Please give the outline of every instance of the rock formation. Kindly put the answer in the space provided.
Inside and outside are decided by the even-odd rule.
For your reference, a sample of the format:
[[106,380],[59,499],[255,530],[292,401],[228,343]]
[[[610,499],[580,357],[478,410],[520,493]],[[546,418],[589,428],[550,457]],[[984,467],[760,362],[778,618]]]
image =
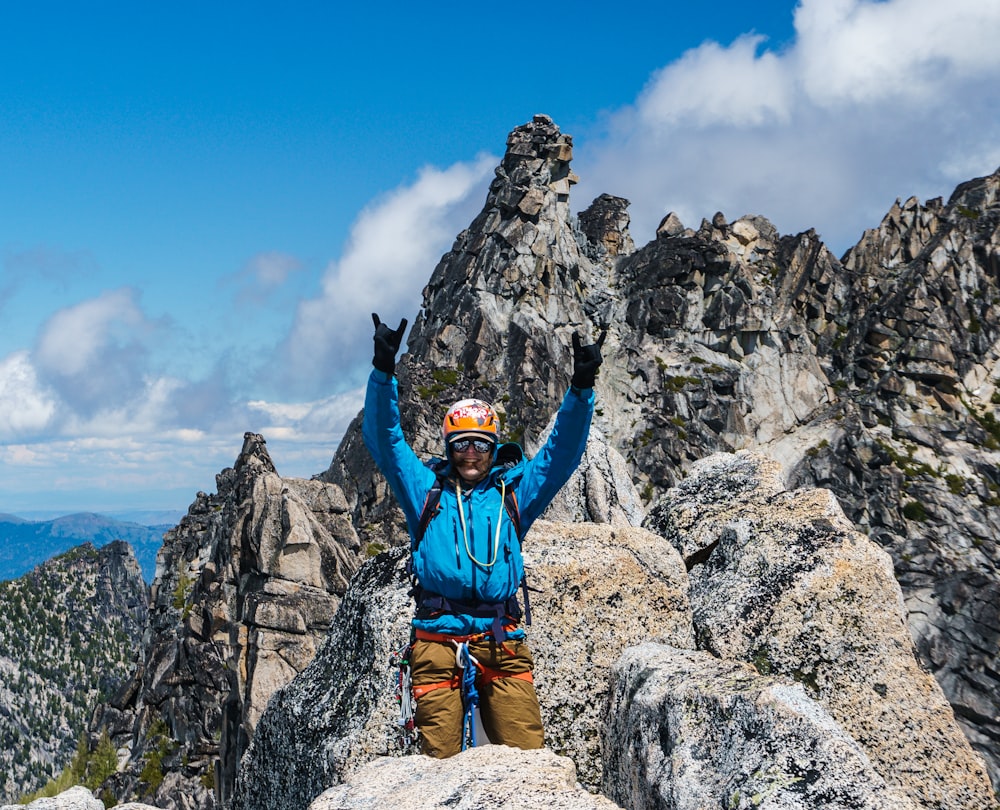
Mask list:
[[[836,726],[859,746],[880,781],[924,807],[961,809],[989,805],[990,791],[984,765],[961,733],[939,685],[917,663],[905,622],[905,611],[888,554],[853,528],[828,490],[785,491],[780,467],[773,461],[744,451],[736,455],[717,454],[692,465],[689,476],[664,496],[651,513],[649,524],[673,540],[689,565],[691,609],[698,648],[722,660],[747,662],[762,675],[782,676],[803,686],[805,695],[820,704]],[[691,677],[702,667],[687,662],[679,668]],[[785,769],[782,779],[802,776]]]
[[132,663],[146,623],[147,592],[137,560],[126,542],[113,542],[98,549],[91,544],[82,545],[44,563],[20,578],[0,583],[0,803],[40,789],[50,779],[57,777],[74,756],[79,735],[96,703],[105,700],[118,689]]
[[[662,533],[591,523],[536,523],[526,540],[526,556],[533,588],[531,638],[548,749],[572,759],[581,785],[633,808],[772,807],[938,808],[944,810],[989,806],[991,791],[984,765],[959,730],[941,689],[917,664],[888,554],[852,528],[827,490],[785,491],[777,465],[761,456],[717,454],[694,466],[690,477],[666,493],[650,522]],[[394,725],[395,706],[387,658],[407,637],[409,610],[404,549],[392,549],[362,566],[334,619],[331,633],[314,662],[271,700],[242,764],[233,809],[362,807],[413,788],[422,800],[440,802],[445,783],[415,789],[425,766],[419,757],[360,770],[369,760],[408,753]],[[314,800],[324,789],[344,781],[349,786]],[[469,772],[460,783],[474,785],[480,776]]]
[[338,487],[323,482],[279,477],[260,436],[247,433],[236,465],[217,475],[217,494],[199,493],[182,522],[164,537],[151,597],[150,617],[139,667],[124,688],[98,711],[91,726],[94,734],[106,729],[128,756],[128,765],[105,787],[120,799],[141,796],[164,808],[212,808],[228,800],[239,761],[269,697],[310,663],[358,563],[358,540],[346,512],[348,507]]
[[[532,646],[536,661],[535,676],[549,748],[574,760],[580,781],[596,790],[601,780],[599,729],[611,665],[626,646],[649,637],[680,646],[694,646],[686,595],[686,576],[679,555],[664,539],[638,528],[588,524],[552,524],[540,521],[531,529],[526,555],[532,589]],[[302,808],[327,787],[342,781],[351,770],[378,756],[416,750],[401,743],[388,657],[407,642],[412,606],[403,550],[397,547],[368,562],[360,569],[334,620],[331,633],[312,665],[273,697],[243,760],[233,810],[263,810],[271,807]]]
[[997,421],[1000,330],[1000,178],[1000,172],[960,185],[946,205],[936,199],[922,206],[914,198],[894,206],[877,229],[868,232],[844,260],[844,272],[858,281],[840,305],[841,340],[827,361],[840,387],[840,423],[832,424],[799,461],[791,480],[827,485],[839,498],[849,518],[889,551],[906,600],[910,630],[922,659],[939,680],[974,746],[986,755],[995,785],[1000,786],[1000,632],[996,608],[1000,598],[997,540],[1000,535],[1000,426]]
[[[607,327],[596,427],[623,459],[646,506],[683,478],[693,463],[715,452],[756,448],[782,463],[789,485],[829,487],[853,524],[891,554],[921,662],[937,676],[973,745],[986,756],[995,783],[1000,785],[1000,635],[994,606],[1000,598],[997,539],[1000,534],[1000,430],[996,407],[1000,402],[1000,173],[961,185],[949,201],[896,203],[883,222],[839,261],[813,231],[784,237],[762,216],[747,215],[730,222],[721,212],[692,229],[669,213],[652,242],[633,250],[625,201],[604,195],[575,219],[569,212],[571,140],[543,115],[513,131],[484,208],[437,265],[423,294],[423,305],[398,368],[404,431],[419,453],[440,453],[438,419],[449,403],[472,394],[503,408],[507,433],[530,448],[540,436],[568,381],[571,332],[595,333]],[[360,443],[360,422],[353,424],[323,478],[342,485],[362,538],[381,547],[406,541],[405,524]]]
[[[690,568],[690,614],[697,651],[672,628],[650,659],[667,718],[708,655],[742,679],[752,664],[761,680],[708,696],[707,715],[759,699],[777,744],[791,724],[816,742],[825,764],[846,776],[839,789],[875,808],[897,796],[926,807],[989,806],[980,762],[954,730],[952,711],[909,652],[934,674],[966,735],[1000,785],[1000,629],[996,620],[1000,518],[1000,383],[1000,173],[961,185],[949,201],[902,202],[839,261],[812,231],[785,237],[761,216],[713,217],[692,229],[668,213],[651,242],[636,249],[628,229],[627,201],[604,194],[576,218],[570,212],[572,140],[544,115],[513,131],[482,210],[432,272],[398,372],[404,433],[420,455],[440,454],[439,418],[450,402],[472,395],[497,404],[508,437],[536,447],[569,382],[571,334],[592,338],[607,328],[594,434],[586,466],[565,491],[532,542],[541,554],[544,534],[578,538],[565,521],[582,521],[601,549],[613,535],[626,561],[633,547],[624,539],[654,506],[644,525],[674,546]],[[263,717],[259,713],[268,694],[306,665],[359,557],[407,544],[406,524],[361,442],[359,417],[318,481],[278,479],[258,437],[250,439],[235,469],[220,475],[219,496],[201,496],[163,548],[142,670],[99,718],[131,747],[120,796],[140,785],[139,771],[159,761],[165,776],[155,796],[172,807],[208,807],[228,799],[239,755],[249,743],[234,806],[273,807],[276,796],[293,796],[297,808],[374,756],[392,753],[392,707],[380,663],[406,633],[399,551],[375,559],[311,666],[280,691]],[[781,464],[766,474],[728,467],[705,523],[684,515],[685,482],[708,456],[752,449]],[[594,736],[570,733],[576,703],[554,712],[560,696],[545,683],[545,645],[536,643],[543,708],[556,753],[573,755],[581,780],[593,780]],[[807,771],[785,771],[803,791],[755,775],[744,787],[779,808],[836,790]],[[888,730],[902,722],[895,698],[906,701],[931,743],[902,776]],[[561,558],[566,543],[538,566],[567,605],[572,599],[557,568],[584,572],[579,560]],[[320,617],[287,607],[300,586],[319,596]],[[368,673],[346,668],[337,646],[377,668]],[[585,650],[605,676],[618,653]],[[649,634],[614,627],[623,642],[648,641]],[[662,661],[664,648],[686,650],[686,664]],[[738,520],[718,510],[741,504],[750,512]],[[789,549],[772,540],[779,527],[795,543]],[[740,602],[728,603],[730,583],[742,583]],[[689,746],[692,726],[684,726],[676,744]],[[728,786],[738,775],[724,772],[714,784]],[[363,595],[383,584],[383,602]],[[618,685],[633,677],[627,666],[616,675]],[[618,597],[635,586],[621,577]]]
[[442,761],[416,755],[405,759],[381,759],[351,774],[344,785],[327,790],[309,806],[311,810],[349,810],[353,808],[385,807],[395,810],[430,810],[434,808],[516,808],[520,810],[612,810],[618,806],[604,797],[591,795],[577,785],[573,761],[545,750],[523,751],[503,746],[482,746],[462,753],[448,760]]
[[669,807],[678,810],[760,807],[787,810],[852,807],[867,810],[916,810],[920,805],[880,777],[863,750],[801,686],[762,676],[751,665],[722,660],[708,654],[648,643],[628,650],[615,666],[609,723],[604,731],[606,757],[606,792],[622,806],[637,810]]

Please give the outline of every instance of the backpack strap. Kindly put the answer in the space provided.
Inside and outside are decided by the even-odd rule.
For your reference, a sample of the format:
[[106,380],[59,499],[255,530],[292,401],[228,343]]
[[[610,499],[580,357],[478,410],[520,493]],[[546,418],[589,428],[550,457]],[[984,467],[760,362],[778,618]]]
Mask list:
[[504,506],[514,526],[519,543],[523,540],[521,526],[519,508],[514,487],[504,488]]
[[448,465],[446,460],[434,458],[424,463],[435,475],[435,479],[425,498],[419,517],[415,535],[412,540],[411,551],[415,551],[418,547],[424,536],[429,523],[440,510],[439,504],[445,480],[444,471]]
[[412,550],[416,551],[426,532],[427,527],[433,518],[440,510],[440,502],[443,486],[443,479],[439,476],[437,476],[434,483],[428,492],[420,514],[415,537],[413,539]]

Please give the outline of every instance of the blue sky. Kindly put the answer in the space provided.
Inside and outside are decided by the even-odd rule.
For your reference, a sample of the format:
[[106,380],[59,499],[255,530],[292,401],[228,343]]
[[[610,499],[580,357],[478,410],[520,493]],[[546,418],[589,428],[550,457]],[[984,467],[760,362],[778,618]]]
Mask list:
[[661,3],[583,4],[561,7],[438,3],[431,7],[392,2],[342,9],[332,3],[0,3],[0,511],[186,508],[197,490],[215,490],[214,474],[234,461],[246,430],[263,432],[280,473],[305,477],[325,468],[347,423],[357,412],[370,353],[370,311],[414,318],[422,289],[439,257],[480,208],[509,130],[547,112],[575,141],[573,210],[580,210],[602,191],[630,198],[633,238],[643,245],[669,210],[691,226],[714,213],[767,215],[784,234],[814,227],[838,255],[880,220],[895,198],[947,196],[957,183],[1000,167],[1000,4],[965,0],[805,0],[798,2]]

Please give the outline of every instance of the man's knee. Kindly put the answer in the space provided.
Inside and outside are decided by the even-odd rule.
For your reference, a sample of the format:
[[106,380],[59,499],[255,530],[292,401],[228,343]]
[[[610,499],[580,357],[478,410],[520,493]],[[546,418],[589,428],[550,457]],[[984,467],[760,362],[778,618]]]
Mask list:
[[454,648],[450,645],[434,642],[416,641],[411,654],[411,673],[414,690],[416,696],[415,723],[421,734],[421,749],[424,754],[440,758],[451,756],[460,752],[463,718],[462,700],[460,690],[449,685],[457,672]]
[[532,683],[518,678],[500,678],[493,681],[481,691],[483,725],[491,742],[524,749],[542,748],[544,744],[544,736],[538,700]]
[[415,714],[415,722],[420,732],[422,753],[439,758],[450,757],[461,751],[461,741],[463,722],[463,710],[460,690],[446,687],[429,692],[418,699]]
[[545,744],[539,706],[531,675],[534,665],[533,658],[527,644],[522,641],[511,641],[504,645],[488,644],[475,651],[481,662],[499,677],[491,678],[480,687],[480,695],[484,727],[492,742],[526,749],[539,748]]

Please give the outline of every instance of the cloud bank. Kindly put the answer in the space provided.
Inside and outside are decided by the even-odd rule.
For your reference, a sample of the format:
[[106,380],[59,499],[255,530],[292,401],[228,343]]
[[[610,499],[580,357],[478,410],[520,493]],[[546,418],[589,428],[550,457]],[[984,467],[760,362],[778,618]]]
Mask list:
[[769,50],[764,38],[750,33],[725,46],[709,41],[656,72],[633,104],[608,116],[602,136],[582,143],[575,168],[582,178],[575,200],[580,208],[602,191],[630,198],[634,237],[640,244],[652,238],[659,219],[674,210],[689,227],[721,210],[730,220],[751,212],[768,217],[786,234],[814,227],[838,254],[856,242],[865,228],[876,226],[897,196],[947,196],[957,183],[996,170],[1000,156],[1000,5],[963,0],[943,4],[928,0],[803,0],[795,11],[795,40],[779,50]]
[[[261,327],[260,346],[271,340],[272,351],[221,345],[150,315],[138,289],[107,290],[51,313],[30,345],[0,357],[0,489],[11,498],[45,492],[45,506],[71,506],[60,493],[74,493],[91,508],[118,508],[143,492],[161,494],[136,506],[179,507],[198,489],[213,489],[215,472],[234,461],[245,430],[265,433],[280,473],[306,476],[325,468],[346,425],[361,407],[361,386],[371,358],[372,311],[391,324],[417,316],[422,290],[439,258],[479,211],[497,157],[484,155],[446,167],[425,167],[413,180],[375,200],[357,216],[342,254],[327,265],[313,297],[293,299],[309,263],[281,251],[261,253],[219,283],[233,312],[254,318],[252,306],[283,315],[287,333],[273,337]],[[652,238],[659,219],[674,210],[689,227],[720,210],[731,220],[749,212],[766,216],[785,234],[815,227],[835,252],[842,252],[881,219],[896,197],[947,195],[957,183],[997,169],[1000,158],[1000,3],[965,0],[803,0],[796,9],[794,40],[775,48],[752,31],[730,43],[706,42],[656,71],[630,104],[606,115],[595,133],[576,132],[574,208],[581,209],[602,191],[630,198],[634,237],[639,245]],[[29,250],[6,255],[0,282],[0,311],[30,273],[45,272],[58,284],[90,257]],[[187,355],[196,343],[210,370],[197,380],[165,361],[183,331]]]
[[343,257],[329,265],[323,276],[320,296],[300,302],[292,331],[279,350],[279,359],[274,367],[280,370],[281,385],[286,389],[313,394],[360,385],[371,361],[372,311],[380,314],[383,319],[396,325],[402,316],[412,322],[420,306],[421,292],[439,258],[480,209],[485,198],[487,181],[500,158],[483,154],[474,161],[458,163],[446,169],[423,167],[414,183],[399,188],[363,210],[354,224]]

